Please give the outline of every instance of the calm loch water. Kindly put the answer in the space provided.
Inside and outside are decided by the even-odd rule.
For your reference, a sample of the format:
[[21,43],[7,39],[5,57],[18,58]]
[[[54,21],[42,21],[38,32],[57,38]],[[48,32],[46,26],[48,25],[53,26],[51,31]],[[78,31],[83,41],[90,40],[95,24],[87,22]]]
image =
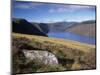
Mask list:
[[72,40],[84,43],[91,44],[95,45],[96,43],[96,42],[95,38],[91,37],[84,36],[72,33],[68,32],[52,32],[48,33],[49,38],[50,37],[59,38]]

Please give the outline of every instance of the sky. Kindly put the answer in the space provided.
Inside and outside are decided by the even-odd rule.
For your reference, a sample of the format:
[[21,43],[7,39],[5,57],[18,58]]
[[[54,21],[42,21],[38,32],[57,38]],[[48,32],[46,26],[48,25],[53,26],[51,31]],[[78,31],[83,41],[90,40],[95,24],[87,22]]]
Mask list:
[[95,20],[95,12],[96,14],[95,8],[96,10],[95,6],[78,5],[66,4],[62,4],[46,3],[40,3],[36,2],[38,3],[34,2],[36,3],[32,2],[27,2],[23,1],[25,2],[19,1],[13,1],[12,6],[12,17],[15,18],[23,18],[29,21],[30,22],[42,22],[46,23],[55,22],[70,21],[79,22],[87,20]]

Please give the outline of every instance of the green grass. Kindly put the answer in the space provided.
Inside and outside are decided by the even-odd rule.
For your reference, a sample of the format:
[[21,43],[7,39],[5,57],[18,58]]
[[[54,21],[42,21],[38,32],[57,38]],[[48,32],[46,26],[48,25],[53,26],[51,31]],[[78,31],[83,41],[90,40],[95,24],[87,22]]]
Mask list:
[[[13,40],[13,44],[12,48],[13,46],[12,52],[13,50],[12,54],[13,52],[13,57],[19,57],[12,60],[15,60],[17,59],[21,61],[24,60],[26,60],[21,58],[20,54],[22,49],[28,49],[35,50],[33,49],[37,50],[35,49],[39,50],[37,49],[42,50],[46,50],[53,53],[58,59],[60,66],[61,64],[60,68],[57,69],[55,66],[55,69],[52,65],[50,68],[46,65],[44,65],[45,68],[42,67],[38,68],[35,66],[36,69],[33,71],[32,72],[44,71],[43,72],[49,71],[53,71],[68,70],[84,69],[91,69],[95,68],[95,45],[91,45],[82,43],[76,41],[66,40],[56,38],[52,38],[40,36],[32,35],[27,35],[23,34],[13,33],[12,36]],[[32,67],[28,69],[29,68],[26,68],[30,71],[28,71],[29,73],[32,69]],[[15,69],[15,73],[18,69],[19,71],[19,67],[17,66],[17,70]],[[21,73],[23,69],[20,69],[20,71],[17,72],[20,73]],[[17,63],[16,62],[16,61],[14,62],[17,64],[19,64],[18,60]],[[15,64],[13,68],[15,68],[16,68],[16,66]],[[57,68],[59,66],[58,64]],[[19,59],[20,57],[21,59]],[[15,56],[16,55],[18,56]]]

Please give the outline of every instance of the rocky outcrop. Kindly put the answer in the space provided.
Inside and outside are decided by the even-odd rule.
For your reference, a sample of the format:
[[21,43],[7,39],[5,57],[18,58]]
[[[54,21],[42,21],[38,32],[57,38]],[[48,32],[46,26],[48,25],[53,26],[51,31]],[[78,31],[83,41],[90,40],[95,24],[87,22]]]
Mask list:
[[35,50],[23,50],[23,52],[27,60],[29,61],[34,60],[32,61],[37,60],[38,60],[42,63],[46,65],[57,65],[58,63],[58,61],[55,55],[47,51]]

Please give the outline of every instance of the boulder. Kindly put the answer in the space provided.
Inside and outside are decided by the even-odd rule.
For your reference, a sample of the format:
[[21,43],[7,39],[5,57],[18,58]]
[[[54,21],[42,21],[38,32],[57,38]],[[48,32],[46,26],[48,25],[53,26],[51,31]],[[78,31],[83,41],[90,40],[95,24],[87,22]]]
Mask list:
[[58,65],[58,61],[55,55],[50,52],[46,51],[36,50],[23,50],[23,52],[25,56],[28,61],[33,61],[31,60],[35,61],[33,60],[38,60],[42,63],[46,65]]

